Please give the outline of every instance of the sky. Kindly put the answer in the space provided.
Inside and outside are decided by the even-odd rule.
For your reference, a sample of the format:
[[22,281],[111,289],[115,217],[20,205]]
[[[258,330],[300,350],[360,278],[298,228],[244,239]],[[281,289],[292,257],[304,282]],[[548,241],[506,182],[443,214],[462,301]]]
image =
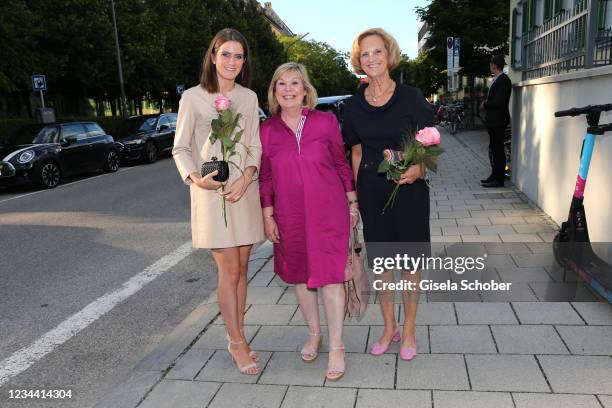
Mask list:
[[308,0],[304,1],[292,0],[271,0],[272,8],[294,33],[300,35],[309,33],[304,40],[314,40],[326,42],[339,51],[348,52],[355,36],[360,32],[368,28],[381,27],[395,37],[399,44],[402,52],[412,58],[417,57],[418,47],[418,29],[419,21],[415,11],[415,7],[428,5],[429,0]]

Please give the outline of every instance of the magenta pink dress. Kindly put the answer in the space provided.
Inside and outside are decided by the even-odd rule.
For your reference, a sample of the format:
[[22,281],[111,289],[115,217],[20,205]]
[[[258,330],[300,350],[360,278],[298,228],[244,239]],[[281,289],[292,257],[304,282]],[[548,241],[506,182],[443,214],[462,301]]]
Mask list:
[[262,208],[274,206],[274,217],[279,230],[280,244],[274,244],[274,269],[284,282],[292,284],[306,283],[309,288],[316,288],[331,284],[343,282],[348,253],[349,233],[349,212],[346,192],[354,191],[353,174],[346,158],[342,138],[337,120],[333,114],[304,108],[302,114],[301,139],[281,120],[280,113],[267,120],[260,128],[262,152],[259,182]]

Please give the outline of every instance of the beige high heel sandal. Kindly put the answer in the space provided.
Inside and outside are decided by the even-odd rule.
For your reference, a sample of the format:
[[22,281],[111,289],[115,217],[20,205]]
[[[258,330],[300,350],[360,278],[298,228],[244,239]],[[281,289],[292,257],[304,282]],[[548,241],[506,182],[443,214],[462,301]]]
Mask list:
[[[326,375],[326,379],[333,382],[340,380],[343,376],[345,372],[346,368],[345,360],[341,367],[328,367]],[[344,351],[345,347],[343,346],[332,347],[330,346],[329,350],[330,354],[333,351],[338,351],[342,350],[344,355]]]
[[304,346],[300,352],[301,358],[303,362],[308,363],[315,361],[318,356],[320,348],[321,348],[321,333],[315,333],[309,332],[309,336],[313,336],[319,338],[318,343],[316,348],[314,352],[307,352]]
[[[252,350],[249,353],[249,357],[256,363],[260,362],[259,361],[259,357],[257,352]],[[229,343],[231,341],[228,333],[226,331],[226,339]],[[241,333],[244,337],[244,330],[240,330]]]
[[[234,342],[230,339],[228,343],[228,345],[227,349],[233,362],[234,362],[239,370],[242,374],[251,375],[258,375],[260,372],[260,368],[257,363],[254,362],[252,363],[242,367],[238,366],[238,364],[231,352],[231,346],[234,345],[244,344],[245,342],[244,341]],[[249,370],[254,368],[257,370],[253,372]]]

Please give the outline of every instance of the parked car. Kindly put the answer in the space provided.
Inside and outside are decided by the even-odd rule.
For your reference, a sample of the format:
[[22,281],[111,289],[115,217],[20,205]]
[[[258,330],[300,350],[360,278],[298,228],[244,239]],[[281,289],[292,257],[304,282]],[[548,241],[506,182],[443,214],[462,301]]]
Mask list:
[[6,186],[19,184],[36,183],[45,188],[55,188],[63,177],[87,172],[98,169],[114,172],[119,169],[119,158],[122,147],[95,122],[70,122],[46,125],[40,130],[31,144],[19,145],[0,145],[0,186]]
[[335,96],[321,97],[317,99],[317,104],[314,108],[321,111],[331,112],[335,114],[339,122],[342,123],[343,115],[344,100],[348,98],[353,95],[342,95],[340,96]]
[[153,163],[163,154],[172,150],[176,128],[176,113],[164,113],[166,114],[144,115],[131,117],[120,123],[116,130],[112,132],[113,137],[124,145],[122,159],[127,161],[132,160],[142,160],[148,163]]

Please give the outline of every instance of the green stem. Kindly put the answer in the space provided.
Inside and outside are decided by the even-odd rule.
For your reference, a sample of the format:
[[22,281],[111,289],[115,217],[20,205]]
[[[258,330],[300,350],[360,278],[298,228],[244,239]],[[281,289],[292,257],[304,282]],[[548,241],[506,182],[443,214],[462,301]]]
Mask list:
[[[225,226],[227,229],[227,225],[226,206],[226,199],[224,195],[222,198],[222,209]],[[222,146],[222,158],[224,162],[226,159],[227,150],[225,146]],[[221,185],[223,186],[221,188],[223,193],[225,190],[225,185]]]

